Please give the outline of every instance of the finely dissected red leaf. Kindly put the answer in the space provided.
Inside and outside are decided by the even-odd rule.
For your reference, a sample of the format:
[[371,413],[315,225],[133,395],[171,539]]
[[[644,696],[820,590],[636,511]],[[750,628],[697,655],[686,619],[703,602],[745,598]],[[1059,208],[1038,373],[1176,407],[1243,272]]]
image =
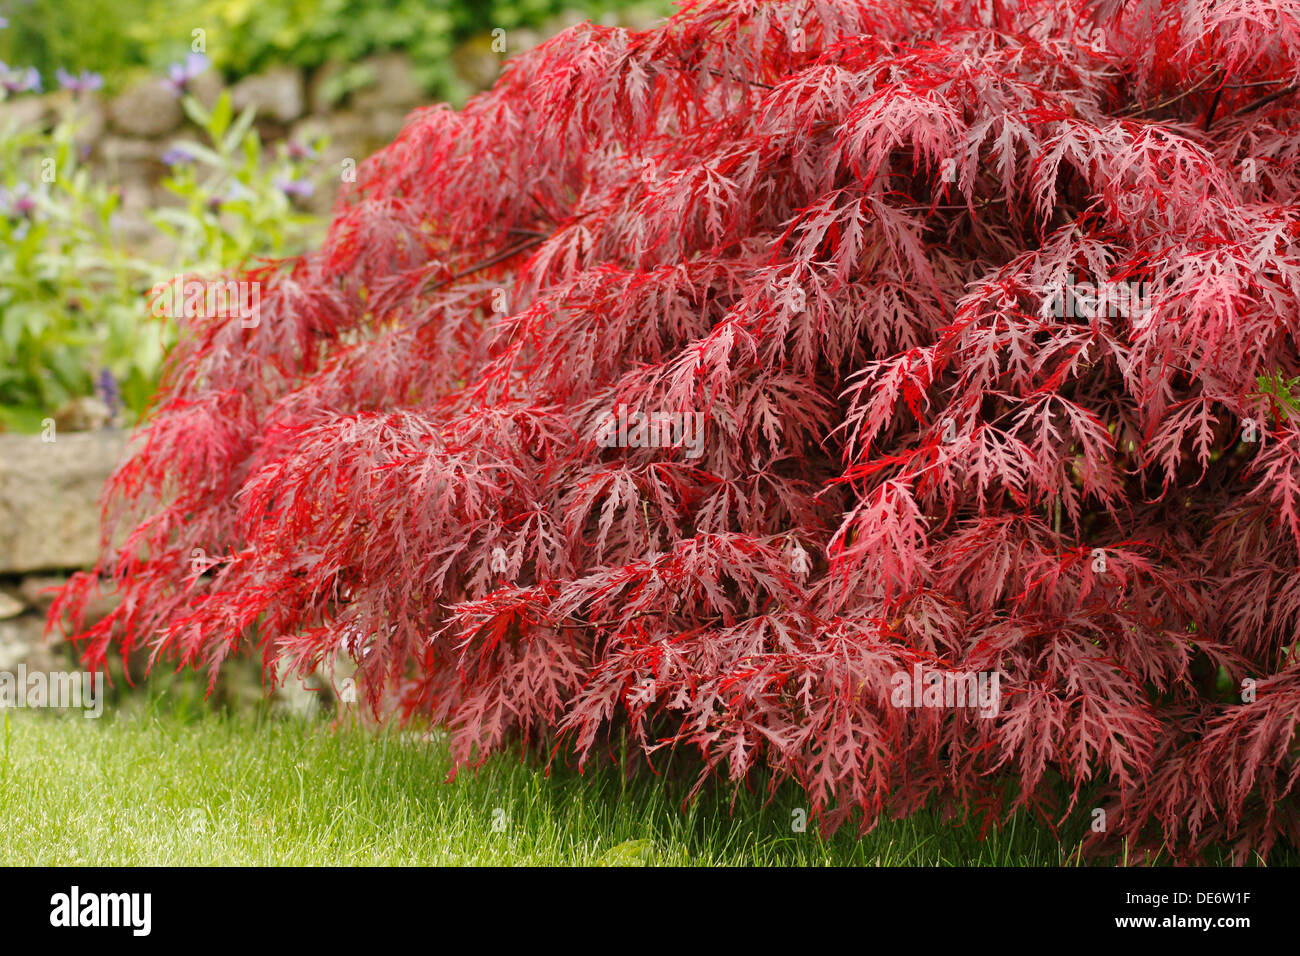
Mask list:
[[[521,739],[594,757],[624,728],[652,761],[666,747],[694,751],[703,770],[741,779],[760,766],[801,784],[826,825],[934,804],[1000,814],[1021,806],[1066,822],[1108,810],[1097,844],[1162,843],[1189,857],[1218,840],[1243,853],[1297,840],[1300,427],[1279,385],[1300,377],[1300,103],[1300,9],[1294,1],[1119,3],[1087,0],[724,0],[687,5],[665,26],[641,33],[583,25],[510,62],[496,87],[461,110],[418,110],[395,142],[363,164],[320,251],[249,274],[266,287],[258,326],[218,317],[189,319],[140,445],[111,483],[101,567],[125,598],[116,612],[82,634],[87,661],[99,665],[114,643],[209,668],[254,642],[272,662],[307,669],[351,653],[369,700],[447,724],[461,765]],[[900,674],[980,674],[1000,679],[997,712],[898,704]],[[98,578],[79,576],[53,610],[78,622]]]

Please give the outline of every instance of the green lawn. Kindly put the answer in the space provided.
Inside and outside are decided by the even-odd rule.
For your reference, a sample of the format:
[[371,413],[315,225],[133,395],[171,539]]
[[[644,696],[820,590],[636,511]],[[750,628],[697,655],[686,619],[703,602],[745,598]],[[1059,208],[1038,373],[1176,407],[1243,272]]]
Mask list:
[[544,865],[645,862],[673,865],[1061,865],[1068,857],[1046,830],[1019,822],[981,842],[973,827],[947,827],[924,815],[883,825],[861,840],[847,827],[825,842],[814,827],[792,832],[792,811],[802,805],[798,790],[783,790],[772,803],[746,792],[718,788],[682,808],[685,785],[643,775],[626,784],[612,767],[579,774],[499,758],[446,784],[449,760],[440,740],[421,740],[416,734],[333,727],[329,721],[178,713],[151,705],[135,712],[89,720],[79,716],[4,710],[0,787],[0,863],[8,865],[174,865],[178,864],[401,865],[415,864]]

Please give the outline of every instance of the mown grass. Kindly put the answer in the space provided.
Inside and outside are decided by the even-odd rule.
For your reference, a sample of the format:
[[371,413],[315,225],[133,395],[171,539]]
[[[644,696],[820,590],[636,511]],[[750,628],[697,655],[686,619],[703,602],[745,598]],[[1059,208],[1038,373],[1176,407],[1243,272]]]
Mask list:
[[293,718],[174,711],[153,705],[91,721],[78,716],[3,710],[3,749],[0,753],[0,863],[8,865],[557,865],[626,864],[699,865],[1069,865],[1073,858],[1045,829],[1018,820],[981,841],[974,827],[946,825],[926,814],[882,825],[860,840],[851,826],[824,840],[813,825],[794,833],[792,814],[806,802],[790,787],[768,802],[763,794],[717,787],[683,807],[686,785],[643,774],[627,780],[612,766],[580,774],[500,757],[448,784],[449,756],[440,738]]

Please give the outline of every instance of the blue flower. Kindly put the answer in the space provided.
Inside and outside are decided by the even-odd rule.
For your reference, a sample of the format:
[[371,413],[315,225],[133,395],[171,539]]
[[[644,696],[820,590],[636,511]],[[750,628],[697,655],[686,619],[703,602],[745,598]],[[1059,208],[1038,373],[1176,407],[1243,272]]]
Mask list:
[[251,200],[256,198],[254,193],[238,181],[234,181],[229,186],[224,194],[215,194],[209,197],[207,205],[210,211],[218,212],[225,203]]
[[273,182],[276,187],[288,196],[292,198],[306,199],[311,197],[315,191],[312,183],[303,179],[286,179],[282,177],[276,177]]
[[288,142],[287,146],[289,158],[293,160],[315,160],[318,156],[317,152],[309,145],[295,139]]
[[96,378],[95,387],[100,400],[107,406],[111,413],[115,414],[121,406],[121,393],[117,382],[110,369],[102,368]]
[[206,55],[199,53],[190,53],[184,62],[172,64],[168,68],[168,81],[178,95],[184,93],[191,82],[209,68],[210,62]]
[[161,162],[168,166],[174,166],[179,165],[193,161],[195,157],[187,150],[182,146],[174,146],[167,149],[161,156]]
[[30,67],[25,70],[18,68],[9,68],[0,62],[0,86],[12,94],[33,91],[39,92],[42,87],[40,75],[36,69]]
[[56,69],[56,79],[60,88],[76,93],[82,93],[94,91],[102,88],[103,80],[102,75],[88,71],[84,71],[79,75],[72,75],[61,67]]

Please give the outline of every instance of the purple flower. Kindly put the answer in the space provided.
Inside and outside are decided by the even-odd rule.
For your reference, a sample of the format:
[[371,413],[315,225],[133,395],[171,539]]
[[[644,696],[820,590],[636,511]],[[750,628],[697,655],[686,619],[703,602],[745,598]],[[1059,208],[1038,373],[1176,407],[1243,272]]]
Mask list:
[[174,166],[179,165],[193,161],[195,157],[187,150],[181,146],[174,146],[167,149],[161,156],[161,162],[168,166]]
[[0,29],[8,28],[9,23],[8,19],[0,15]]
[[312,196],[314,192],[314,187],[312,183],[304,179],[286,179],[282,177],[276,177],[273,182],[276,187],[291,198],[306,199]]
[[39,72],[34,68],[29,67],[25,70],[18,68],[9,68],[0,62],[0,86],[11,94],[33,91],[40,91],[42,86]]
[[210,211],[218,212],[225,203],[254,199],[256,195],[238,181],[234,181],[229,186],[224,194],[216,194],[209,197],[207,204]]
[[70,74],[61,67],[56,69],[56,79],[61,89],[76,93],[85,93],[101,89],[104,81],[101,75],[90,71],[83,71],[78,75]]
[[98,397],[108,408],[113,415],[121,408],[121,393],[117,382],[110,369],[102,368],[96,379],[95,386]]
[[37,201],[27,183],[21,183],[11,192],[0,185],[0,213],[11,219],[30,220],[37,208]]
[[168,81],[177,95],[183,94],[193,80],[208,69],[210,62],[206,55],[199,53],[190,53],[184,62],[173,64],[168,67]]
[[287,146],[289,158],[293,160],[313,160],[317,158],[318,154],[311,146],[295,139],[289,141]]

